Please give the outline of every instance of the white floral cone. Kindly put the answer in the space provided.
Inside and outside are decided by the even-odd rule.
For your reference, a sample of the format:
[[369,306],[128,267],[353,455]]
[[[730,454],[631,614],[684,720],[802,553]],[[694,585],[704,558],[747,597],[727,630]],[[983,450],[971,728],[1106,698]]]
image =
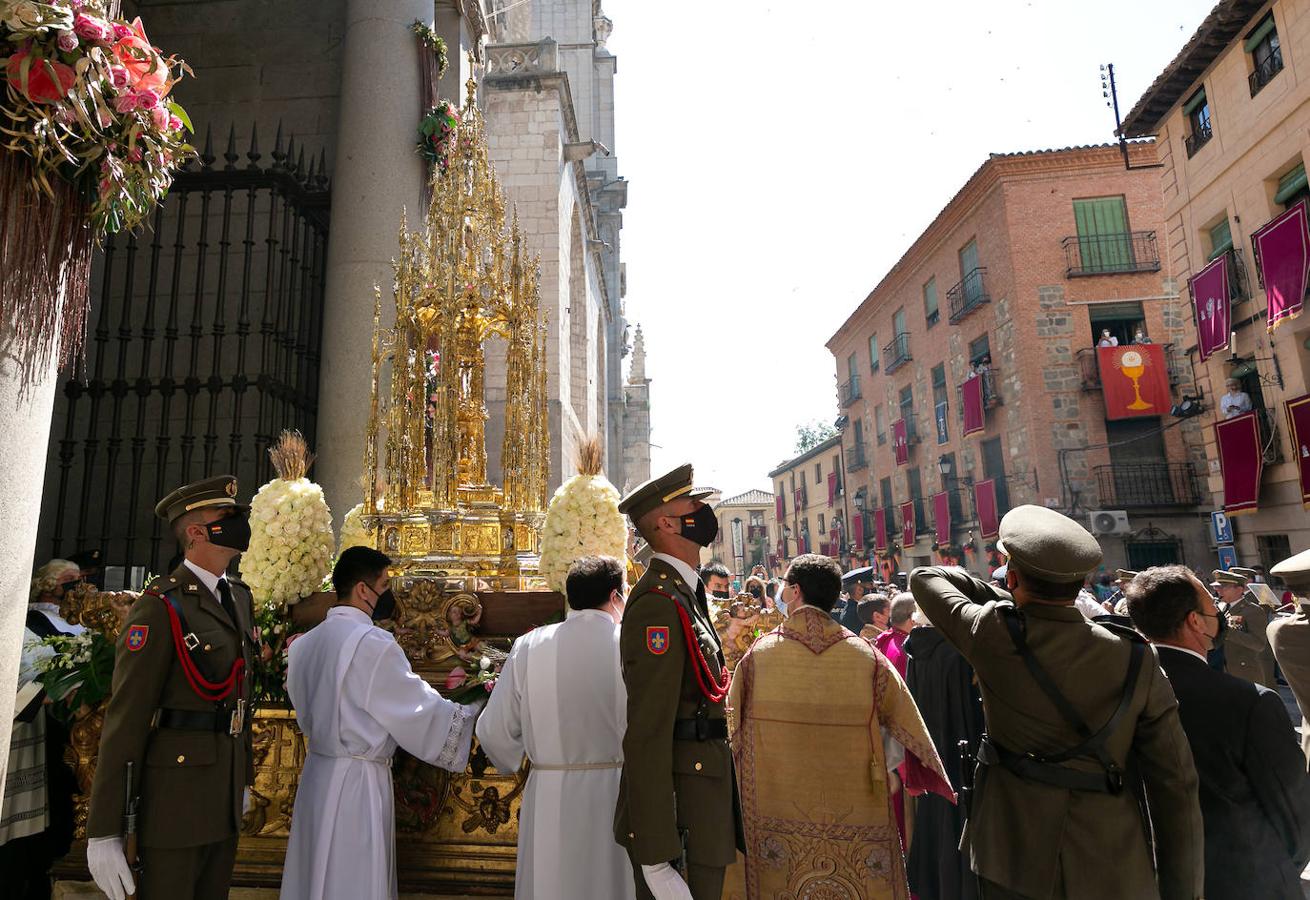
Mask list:
[[351,508],[344,517],[338,544],[337,554],[352,546],[363,546],[376,548],[376,531],[365,527],[362,520],[363,510],[363,502]]
[[617,508],[621,498],[618,490],[601,475],[573,476],[556,491],[549,505],[542,531],[540,572],[552,590],[564,593],[567,573],[573,562],[584,556],[607,555],[624,561],[628,534],[624,518]]

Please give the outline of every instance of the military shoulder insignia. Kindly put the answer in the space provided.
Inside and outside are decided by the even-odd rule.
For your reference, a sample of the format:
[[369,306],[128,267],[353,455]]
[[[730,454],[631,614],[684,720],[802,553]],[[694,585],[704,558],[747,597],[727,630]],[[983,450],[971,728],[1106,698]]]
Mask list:
[[649,651],[655,655],[662,655],[667,651],[669,643],[669,628],[665,626],[649,626],[647,629],[647,646]]
[[130,626],[125,638],[125,643],[128,650],[135,652],[143,649],[146,644],[149,630],[149,626],[144,624],[139,624]]

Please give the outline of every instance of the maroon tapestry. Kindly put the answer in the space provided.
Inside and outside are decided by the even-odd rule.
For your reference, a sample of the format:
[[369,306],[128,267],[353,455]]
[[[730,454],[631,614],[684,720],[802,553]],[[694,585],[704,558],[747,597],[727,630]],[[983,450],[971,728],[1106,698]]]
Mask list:
[[908,431],[906,419],[902,418],[895,421],[892,426],[893,444],[896,465],[908,465]]
[[995,538],[999,530],[999,521],[998,506],[995,479],[987,479],[974,484],[974,497],[982,538],[987,539]]
[[1205,267],[1188,282],[1191,293],[1198,336],[1198,349],[1201,361],[1227,347],[1230,339],[1230,291],[1226,253]]
[[912,500],[901,504],[902,528],[902,547],[909,547],[915,543],[917,530],[914,504]]
[[853,543],[855,544],[856,552],[862,551],[865,543],[864,534],[864,513],[857,512],[853,521]]
[[835,505],[835,500],[837,492],[838,476],[836,472],[830,472],[827,480],[828,492],[828,500],[827,504],[830,509]]
[[950,544],[952,527],[948,492],[942,491],[933,496],[935,536],[936,542],[940,545]]
[[1301,201],[1256,231],[1251,238],[1258,268],[1262,274],[1267,300],[1267,329],[1270,333],[1280,324],[1301,315],[1307,288],[1310,283],[1310,226],[1308,222],[1306,201]]
[[1224,511],[1230,516],[1253,512],[1257,509],[1263,465],[1263,457],[1256,412],[1251,412],[1216,423],[1215,427],[1224,491]]
[[983,431],[985,426],[984,413],[983,383],[984,379],[980,377],[974,377],[966,380],[962,386],[964,420],[963,425],[962,435],[966,437],[972,434]]
[[776,519],[780,523],[785,520],[785,496],[780,493],[775,498]]
[[1286,408],[1293,448],[1298,468],[1303,505],[1310,510],[1310,393],[1286,402]]
[[874,511],[875,535],[875,551],[882,552],[887,548],[888,540],[888,531],[886,519],[886,510],[883,508],[879,508]]

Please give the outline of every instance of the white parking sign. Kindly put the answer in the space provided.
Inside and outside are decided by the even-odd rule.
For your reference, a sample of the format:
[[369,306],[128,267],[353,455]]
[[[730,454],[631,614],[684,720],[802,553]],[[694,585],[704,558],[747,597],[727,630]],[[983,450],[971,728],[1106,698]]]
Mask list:
[[1212,540],[1217,544],[1232,544],[1234,540],[1231,520],[1223,510],[1211,512],[1211,524]]

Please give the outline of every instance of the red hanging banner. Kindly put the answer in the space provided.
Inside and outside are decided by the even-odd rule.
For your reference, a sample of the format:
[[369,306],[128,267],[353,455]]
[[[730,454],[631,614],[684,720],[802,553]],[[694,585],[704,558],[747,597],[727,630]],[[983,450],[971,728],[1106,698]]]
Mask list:
[[1257,509],[1263,465],[1263,455],[1256,413],[1252,412],[1216,423],[1215,427],[1224,493],[1224,511],[1230,516],[1253,512]]
[[902,418],[892,423],[893,446],[895,457],[896,465],[908,465],[908,431],[906,419]]
[[838,477],[836,472],[830,472],[827,480],[828,494],[828,498],[827,504],[830,509],[835,505],[835,501],[837,490]]
[[802,512],[805,506],[804,497],[804,488],[797,488],[794,492],[794,511],[799,516]]
[[1267,298],[1267,329],[1270,333],[1283,322],[1301,315],[1307,288],[1310,284],[1310,218],[1307,213],[1307,205],[1304,199],[1254,232],[1251,239],[1258,268],[1262,276]]
[[1098,348],[1097,352],[1106,409],[1106,420],[1112,420],[1135,417],[1158,417],[1167,414],[1171,407],[1168,371],[1162,344],[1135,344],[1127,346]]
[[1230,291],[1228,271],[1228,254],[1224,254],[1205,267],[1187,282],[1191,293],[1198,336],[1198,349],[1201,361],[1227,347],[1230,339]]
[[935,539],[939,547],[950,543],[952,527],[948,492],[942,491],[933,496]]
[[983,393],[983,377],[974,377],[966,380],[961,387],[963,399],[963,411],[964,417],[962,435],[966,437],[972,434],[983,431],[985,427]]
[[888,543],[888,531],[885,508],[877,508],[874,512],[875,540],[875,551],[881,552],[886,550]]
[[785,518],[785,496],[780,493],[775,498],[776,521],[780,523],[784,522]]
[[1298,466],[1303,505],[1310,510],[1310,393],[1286,402],[1286,409],[1293,448]]
[[786,558],[786,538],[780,538],[777,547],[777,558],[780,560]]
[[912,500],[901,504],[902,528],[902,547],[907,548],[915,543],[917,530],[915,515],[915,508]]
[[857,511],[852,523],[852,528],[853,542],[857,553],[864,551],[865,541],[864,530],[865,532],[864,514]]
[[806,534],[804,532],[800,532],[797,540],[798,542],[798,556],[809,552],[808,547],[808,542]]
[[834,527],[830,530],[829,539],[829,543],[832,549],[831,555],[836,556],[840,556],[842,551],[841,545],[840,530]]
[[999,531],[999,518],[995,479],[989,479],[974,483],[974,497],[982,538],[987,539],[995,538]]

